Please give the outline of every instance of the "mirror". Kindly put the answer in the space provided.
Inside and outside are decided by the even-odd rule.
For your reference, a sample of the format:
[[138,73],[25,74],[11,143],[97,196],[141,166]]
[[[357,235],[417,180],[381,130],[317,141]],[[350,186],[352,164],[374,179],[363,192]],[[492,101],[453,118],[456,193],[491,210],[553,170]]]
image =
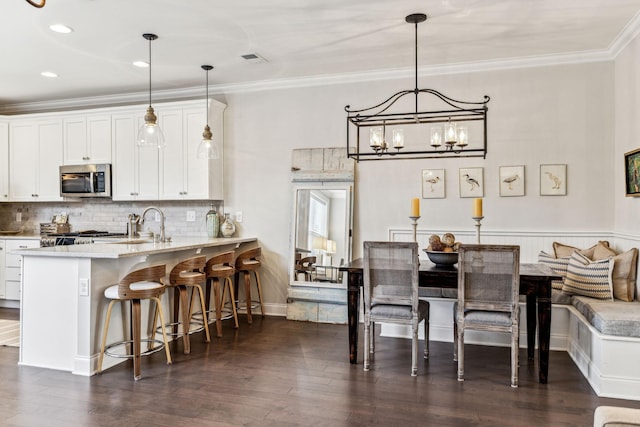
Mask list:
[[315,183],[315,185],[300,185],[294,186],[294,204],[292,237],[293,261],[291,268],[292,282],[306,282],[332,284],[342,283],[342,275],[338,270],[339,265],[350,261],[351,253],[351,239],[350,235],[351,221],[352,185],[343,183]]

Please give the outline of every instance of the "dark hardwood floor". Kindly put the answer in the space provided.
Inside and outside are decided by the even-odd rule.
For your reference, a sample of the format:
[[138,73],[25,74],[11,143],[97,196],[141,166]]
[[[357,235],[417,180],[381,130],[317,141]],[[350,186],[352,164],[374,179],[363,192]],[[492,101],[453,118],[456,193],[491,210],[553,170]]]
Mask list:
[[526,359],[526,351],[521,351],[520,388],[512,389],[509,384],[509,349],[466,345],[466,382],[457,382],[451,343],[431,342],[431,359],[419,362],[419,377],[410,377],[410,340],[378,338],[376,356],[370,372],[363,372],[361,364],[348,364],[347,326],[288,321],[282,318],[256,316],[250,327],[242,317],[239,331],[233,330],[229,321],[224,322],[223,337],[205,345],[202,333],[192,335],[192,353],[184,356],[180,341],[172,344],[173,365],[166,366],[162,352],[143,358],[142,380],[134,382],[129,361],[90,378],[44,369],[17,366],[18,348],[0,347],[0,410],[3,426],[232,426],[406,426],[592,426],[593,410],[601,404],[640,408],[640,402],[598,398],[565,352],[551,352],[550,381],[547,385],[537,383],[537,366]]

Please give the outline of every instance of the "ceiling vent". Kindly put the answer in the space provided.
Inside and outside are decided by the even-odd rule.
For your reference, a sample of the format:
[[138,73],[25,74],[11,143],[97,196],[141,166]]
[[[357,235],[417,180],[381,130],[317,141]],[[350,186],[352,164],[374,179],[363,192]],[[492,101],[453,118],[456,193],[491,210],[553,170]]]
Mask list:
[[265,63],[267,62],[264,58],[255,53],[252,53],[248,54],[242,55],[242,59],[243,58],[249,62],[254,64]]

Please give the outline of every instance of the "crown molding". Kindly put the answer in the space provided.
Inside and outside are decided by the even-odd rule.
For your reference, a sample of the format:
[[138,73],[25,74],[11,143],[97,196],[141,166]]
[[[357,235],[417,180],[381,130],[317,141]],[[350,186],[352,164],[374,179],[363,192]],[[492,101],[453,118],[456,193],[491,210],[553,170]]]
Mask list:
[[[421,68],[417,71],[419,76],[430,76],[460,74],[493,71],[613,61],[627,45],[640,34],[640,11],[627,24],[606,50],[599,50],[530,57],[511,58],[463,63],[435,65]],[[219,95],[320,86],[412,78],[416,70],[412,68],[396,68],[371,71],[247,82],[210,86],[209,95]],[[80,109],[119,106],[145,103],[148,97],[148,92],[140,92],[48,101],[4,104],[0,106],[0,114],[7,115]],[[176,101],[202,98],[202,87],[185,88],[166,90],[154,90],[154,102]]]

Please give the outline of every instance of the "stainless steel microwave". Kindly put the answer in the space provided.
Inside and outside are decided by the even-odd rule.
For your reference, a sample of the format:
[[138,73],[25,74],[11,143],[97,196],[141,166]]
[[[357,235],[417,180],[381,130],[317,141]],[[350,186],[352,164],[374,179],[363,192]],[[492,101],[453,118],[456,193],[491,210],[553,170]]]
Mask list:
[[79,198],[82,197],[111,197],[111,164],[87,164],[85,165],[68,165],[60,166],[60,196],[65,197]]

